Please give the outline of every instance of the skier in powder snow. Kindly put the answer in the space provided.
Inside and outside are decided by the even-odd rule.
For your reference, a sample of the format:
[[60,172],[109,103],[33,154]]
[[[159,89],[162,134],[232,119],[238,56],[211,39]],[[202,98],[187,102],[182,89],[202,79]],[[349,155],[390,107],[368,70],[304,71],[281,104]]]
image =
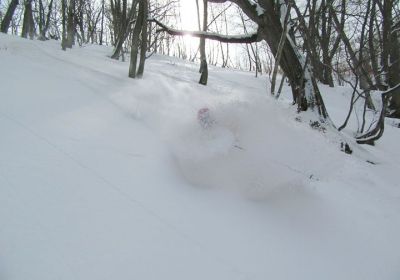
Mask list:
[[203,129],[208,129],[212,127],[212,126],[215,122],[211,117],[209,108],[204,107],[199,110],[197,114],[197,118],[200,125]]

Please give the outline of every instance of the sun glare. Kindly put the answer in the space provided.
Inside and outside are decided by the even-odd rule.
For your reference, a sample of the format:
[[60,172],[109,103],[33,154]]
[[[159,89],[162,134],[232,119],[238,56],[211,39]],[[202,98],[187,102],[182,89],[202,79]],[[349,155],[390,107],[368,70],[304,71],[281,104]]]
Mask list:
[[[196,0],[180,0],[181,28],[184,30],[198,31],[199,30],[197,14]],[[183,36],[183,40],[185,43],[186,47],[189,52],[196,52],[199,44],[199,39],[191,36]],[[202,12],[201,8],[201,1],[200,4],[200,12]]]
[[181,0],[180,3],[180,11],[182,23],[182,28],[185,30],[198,30],[198,22],[197,15],[196,0]]

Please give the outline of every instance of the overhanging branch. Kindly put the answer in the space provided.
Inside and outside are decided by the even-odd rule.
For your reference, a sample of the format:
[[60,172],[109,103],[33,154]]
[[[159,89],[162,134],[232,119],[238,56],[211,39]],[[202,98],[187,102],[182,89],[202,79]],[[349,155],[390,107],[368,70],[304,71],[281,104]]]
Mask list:
[[384,131],[384,123],[387,106],[388,98],[392,95],[396,94],[400,94],[400,84],[398,84],[394,87],[389,89],[381,94],[382,102],[382,106],[379,118],[374,128],[362,135],[357,137],[356,138],[357,143],[362,144],[372,144],[382,136]]
[[148,20],[155,23],[162,28],[157,31],[159,32],[164,31],[171,35],[176,36],[183,36],[188,35],[193,37],[202,38],[218,41],[224,43],[251,43],[258,42],[262,40],[260,36],[256,33],[241,35],[223,35],[215,33],[197,31],[177,30],[169,27],[157,20],[153,18]]

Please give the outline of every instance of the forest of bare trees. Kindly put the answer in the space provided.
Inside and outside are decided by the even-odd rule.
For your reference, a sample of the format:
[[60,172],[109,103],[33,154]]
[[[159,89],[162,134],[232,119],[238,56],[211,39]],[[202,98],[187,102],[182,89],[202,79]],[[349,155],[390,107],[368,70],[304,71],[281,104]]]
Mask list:
[[[1,0],[0,5],[1,32],[18,35],[25,38],[43,40],[58,39],[63,50],[90,43],[113,46],[110,58],[125,60],[126,56],[130,57],[129,78],[141,77],[144,73],[146,59],[154,53],[172,56],[198,62],[200,74],[199,84],[206,85],[211,74],[207,65],[214,65],[254,71],[256,76],[266,75],[270,82],[269,93],[278,98],[286,80],[291,88],[294,104],[299,112],[310,110],[315,112],[319,122],[324,125],[332,126],[319,85],[324,84],[330,87],[349,86],[353,89],[347,120],[337,129],[341,130],[346,126],[356,101],[364,101],[364,117],[356,137],[358,142],[371,144],[383,134],[385,117],[400,118],[400,0],[207,0],[54,0]],[[196,17],[198,30],[184,30],[181,24],[180,1],[193,1],[197,10],[192,12]],[[190,35],[199,39],[197,48],[188,48],[182,35]],[[377,118],[373,124],[366,124],[365,115],[366,110],[375,111]],[[370,96],[373,91],[381,91],[382,103],[377,105]]]

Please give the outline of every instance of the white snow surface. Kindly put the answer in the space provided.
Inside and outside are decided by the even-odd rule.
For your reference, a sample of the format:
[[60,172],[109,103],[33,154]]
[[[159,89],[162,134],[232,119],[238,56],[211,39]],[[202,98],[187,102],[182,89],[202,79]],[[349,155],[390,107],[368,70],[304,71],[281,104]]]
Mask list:
[[[154,55],[147,61],[144,79],[136,80],[127,78],[128,63],[107,58],[112,50],[106,47],[88,45],[63,52],[58,42],[31,41],[0,34],[0,279],[9,280],[169,279],[174,280],[216,279],[221,280],[249,279],[400,279],[400,185],[399,181],[400,153],[398,147],[400,132],[389,119],[383,137],[374,147],[358,147],[350,141],[354,152],[351,156],[339,151],[339,143],[323,133],[311,129],[307,122],[296,121],[296,114],[290,103],[287,86],[283,100],[277,101],[266,94],[266,80],[251,73],[211,67],[208,87],[198,85],[198,65],[172,58]],[[351,89],[320,87],[333,120],[339,126],[346,116]],[[212,126],[205,129],[197,121],[197,112],[202,108],[209,108]],[[350,138],[355,122],[353,117],[346,137]]]

